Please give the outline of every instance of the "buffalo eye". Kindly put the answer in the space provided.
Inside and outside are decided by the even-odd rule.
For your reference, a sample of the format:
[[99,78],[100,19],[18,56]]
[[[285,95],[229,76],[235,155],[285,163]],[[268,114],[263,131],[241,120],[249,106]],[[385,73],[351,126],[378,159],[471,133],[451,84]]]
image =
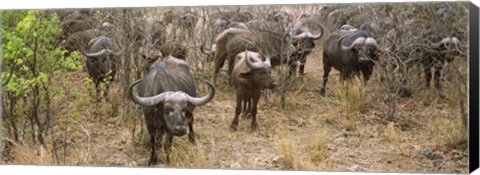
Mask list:
[[360,55],[361,51],[359,49],[355,48],[352,49],[352,50],[355,54]]
[[262,71],[262,75],[266,75],[267,73],[267,71]]
[[167,108],[165,111],[168,116],[173,115],[174,110],[171,108]]

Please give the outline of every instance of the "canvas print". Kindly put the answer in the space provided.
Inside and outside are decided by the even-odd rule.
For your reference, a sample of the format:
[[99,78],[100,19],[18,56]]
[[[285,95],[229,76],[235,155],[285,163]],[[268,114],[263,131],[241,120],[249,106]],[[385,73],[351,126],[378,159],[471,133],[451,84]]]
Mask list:
[[468,2],[412,2],[408,3],[370,3],[279,5],[219,6],[29,10],[1,10],[1,28],[2,138],[1,164],[190,168],[340,171],[363,172],[399,172],[466,173],[468,169],[468,54]]

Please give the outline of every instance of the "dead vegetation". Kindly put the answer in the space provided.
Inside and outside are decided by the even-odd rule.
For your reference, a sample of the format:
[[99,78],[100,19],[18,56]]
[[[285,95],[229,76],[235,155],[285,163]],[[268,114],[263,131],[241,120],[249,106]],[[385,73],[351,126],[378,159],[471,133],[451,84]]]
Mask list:
[[[371,80],[365,86],[360,78],[344,82],[340,81],[339,74],[335,69],[330,75],[329,94],[322,98],[318,93],[322,80],[322,44],[318,44],[313,52],[308,58],[305,70],[305,75],[296,77],[291,83],[286,94],[282,94],[277,91],[267,92],[261,97],[257,115],[258,131],[250,132],[250,119],[240,119],[237,132],[229,132],[228,127],[234,116],[235,97],[233,88],[227,82],[228,75],[221,71],[217,88],[217,94],[212,102],[195,110],[195,129],[197,137],[196,145],[189,144],[187,136],[176,138],[173,144],[170,163],[166,165],[163,149],[158,149],[159,161],[158,167],[252,169],[280,169],[334,171],[403,172],[429,172],[466,173],[468,168],[467,137],[464,119],[468,114],[465,104],[467,89],[467,60],[459,57],[444,69],[444,97],[440,97],[434,90],[414,86],[415,94],[409,98],[395,98],[395,117],[390,121],[386,120],[391,108],[384,84],[379,77],[386,72],[375,70]],[[7,134],[3,142],[11,144],[4,150],[2,163],[11,164],[100,166],[127,166],[131,167],[146,166],[149,155],[149,139],[141,111],[129,101],[124,99],[123,92],[126,83],[140,76],[138,72],[123,72],[111,87],[109,103],[94,104],[93,90],[88,88],[87,73],[82,69],[58,80],[70,79],[72,83],[70,93],[52,100],[53,104],[60,109],[55,117],[68,119],[63,128],[57,128],[44,145],[28,141],[29,129],[19,130],[20,140],[16,141]],[[198,82],[209,77],[212,65],[204,62],[204,56],[196,50],[204,38],[211,38],[208,27],[198,22],[195,40],[183,40],[190,48],[190,58],[186,58],[194,70]],[[410,74],[409,82],[423,82],[423,77],[413,70]],[[135,13],[118,13],[125,18],[133,21]],[[207,90],[200,85],[199,94],[205,94]],[[123,66],[130,64],[136,66],[141,65],[136,62],[130,63],[124,62]],[[121,43],[135,51],[129,43]],[[282,70],[278,70],[277,76],[281,76]],[[279,101],[285,95],[284,104]],[[155,12],[163,13],[162,9]]]

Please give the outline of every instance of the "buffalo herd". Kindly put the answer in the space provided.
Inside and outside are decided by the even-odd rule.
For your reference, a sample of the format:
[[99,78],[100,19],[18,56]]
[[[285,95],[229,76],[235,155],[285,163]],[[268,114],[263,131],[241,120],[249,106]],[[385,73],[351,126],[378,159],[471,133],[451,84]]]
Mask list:
[[[151,143],[151,153],[149,166],[157,163],[156,148],[160,142],[168,154],[174,136],[182,136],[188,133],[188,140],[194,145],[195,139],[193,126],[194,118],[194,108],[211,102],[215,96],[218,74],[227,61],[227,74],[233,90],[236,94],[236,104],[233,119],[228,130],[235,131],[239,122],[239,117],[242,113],[251,117],[251,130],[257,130],[257,105],[263,90],[276,88],[279,84],[271,70],[278,66],[286,65],[289,71],[288,76],[292,77],[298,71],[300,75],[304,75],[307,58],[318,45],[322,45],[323,75],[323,84],[319,91],[320,97],[325,96],[327,83],[332,67],[339,71],[342,81],[361,74],[365,83],[370,79],[376,65],[388,59],[382,57],[384,52],[393,51],[400,55],[412,55],[399,47],[383,45],[385,38],[392,40],[401,38],[401,28],[392,25],[392,21],[399,20],[387,15],[381,20],[373,20],[359,8],[355,8],[343,5],[328,5],[320,8],[318,12],[295,14],[287,10],[268,10],[260,15],[242,8],[231,10],[212,8],[207,16],[203,11],[197,11],[192,8],[186,10],[170,9],[157,16],[153,15],[142,17],[143,25],[137,26],[139,34],[137,39],[146,41],[134,56],[147,61],[143,66],[143,78],[130,84],[126,93],[130,100],[142,107]],[[121,57],[125,48],[120,48],[117,37],[122,34],[113,35],[112,23],[101,21],[94,14],[94,10],[63,10],[57,12],[60,17],[63,34],[58,40],[68,52],[78,51],[85,56],[87,72],[95,84],[98,98],[102,96],[100,83],[107,83],[107,88],[103,89],[103,97],[107,97],[109,84],[114,80],[121,59],[126,56]],[[431,68],[434,70],[435,89],[440,90],[441,71],[444,65],[463,52],[460,48],[462,35],[458,33],[438,32],[428,33],[436,37],[426,37],[430,44],[410,52],[418,52],[418,57],[424,69],[426,86],[429,87],[432,80]],[[211,91],[206,96],[199,97],[193,69],[190,68],[191,55],[200,55],[207,65],[213,63],[212,82],[205,81]],[[208,25],[213,33],[211,45],[206,45],[207,41],[200,41],[203,45],[195,48],[189,47],[178,38],[183,35],[194,40],[199,21],[203,21],[203,25]],[[433,19],[449,12],[449,8],[437,11],[431,15]],[[170,32],[166,32],[167,26],[172,26]],[[191,54],[194,50],[204,54]],[[138,88],[138,96],[133,90]]]

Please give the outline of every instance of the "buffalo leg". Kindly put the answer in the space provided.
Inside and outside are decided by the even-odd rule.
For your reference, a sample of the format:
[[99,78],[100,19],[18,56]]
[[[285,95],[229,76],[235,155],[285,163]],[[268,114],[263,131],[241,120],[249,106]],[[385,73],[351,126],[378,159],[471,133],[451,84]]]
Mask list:
[[112,82],[106,82],[105,87],[105,89],[103,93],[103,97],[107,103],[108,101],[109,103],[108,94],[110,86],[110,83]]
[[[248,114],[252,114],[251,113],[250,111],[252,110],[252,98],[248,98],[246,101],[247,105],[246,113]],[[247,115],[247,119],[251,118],[251,115]]]
[[443,67],[441,63],[437,63],[434,67],[434,88],[437,90],[441,90],[441,71]]
[[430,83],[432,78],[431,71],[431,66],[429,65],[424,65],[424,71],[426,83],[426,87],[429,88],[430,88]]
[[101,102],[101,101],[102,97],[101,99],[102,94],[101,90],[100,85],[98,82],[95,87],[96,87],[96,99],[97,103]]
[[372,74],[373,70],[371,68],[367,68],[363,70],[362,73],[364,81],[364,85],[366,85],[370,78]]
[[247,112],[246,114],[247,105],[247,101],[243,101],[242,104],[242,109],[240,113],[240,116],[246,118]]
[[297,67],[297,63],[295,62],[293,62],[289,64],[289,77],[291,77],[296,71]]
[[165,141],[164,149],[166,157],[167,164],[168,163],[170,163],[170,156],[171,148],[173,141],[173,136],[172,134],[168,134],[166,135],[167,137]]
[[213,78],[213,82],[216,86],[216,82],[217,76],[220,70],[224,65],[225,60],[224,57],[224,56],[220,57],[215,57],[215,65]]
[[237,93],[237,100],[236,104],[235,115],[234,119],[231,124],[229,130],[231,131],[235,131],[237,129],[238,123],[238,119],[240,114],[242,110],[241,107],[242,107],[242,103],[243,99],[241,98],[240,93]]
[[256,131],[257,129],[257,123],[256,119],[257,109],[257,104],[259,100],[260,96],[255,96],[253,99],[251,114],[252,118],[251,127],[252,131]]
[[249,98],[243,101],[243,103],[244,105],[242,110],[245,117],[247,119],[251,118],[250,112],[251,108],[251,98]]
[[189,135],[188,133],[190,143],[195,144],[195,134],[193,129],[193,125],[194,119],[193,114],[191,112],[187,112],[186,116],[189,129]]
[[155,134],[151,133],[153,134],[150,134],[151,150],[151,154],[150,159],[148,165],[149,166],[155,165],[157,162],[156,149],[156,139]]
[[227,74],[230,76],[232,72],[235,65],[234,66],[234,61],[235,57],[231,58],[229,58],[228,61],[228,65]]
[[302,55],[300,59],[300,63],[299,70],[300,75],[304,75],[304,70],[306,62],[306,56],[304,56]]
[[324,70],[323,81],[323,85],[321,89],[320,90],[320,95],[324,96],[325,95],[325,91],[326,85],[328,81],[329,74],[331,70],[331,67],[324,64]]

